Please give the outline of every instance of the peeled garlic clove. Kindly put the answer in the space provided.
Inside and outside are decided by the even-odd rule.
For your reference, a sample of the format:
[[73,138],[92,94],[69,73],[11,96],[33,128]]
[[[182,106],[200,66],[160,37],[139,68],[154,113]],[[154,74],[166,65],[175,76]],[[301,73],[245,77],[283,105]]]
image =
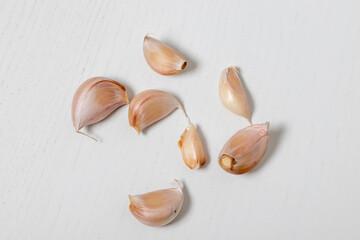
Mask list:
[[82,127],[96,123],[102,120],[106,117],[112,112],[119,107],[123,105],[128,103],[127,93],[125,87],[119,83],[110,79],[103,77],[95,77],[89,79],[80,85],[74,96],[72,104],[72,119],[76,132],[82,133],[80,131]]
[[194,169],[198,168],[206,163],[206,158],[204,150],[194,125],[193,124],[189,124],[189,125],[182,135],[179,141],[178,142],[178,146],[180,147],[183,159],[185,163],[190,169]]
[[131,196],[129,194],[130,202],[129,209],[132,214],[136,218],[141,222],[146,225],[151,226],[163,226],[169,223],[177,216],[181,209],[183,204],[184,196],[180,185],[177,179],[176,181],[178,185],[177,188],[172,188],[155,191],[151,192],[141,195]]
[[230,67],[225,69],[222,73],[220,82],[219,87],[219,95],[222,103],[226,108],[232,112],[245,118],[251,123],[251,120],[249,114],[249,109],[247,97],[245,92],[242,86],[238,72],[234,67]]
[[148,36],[145,36],[143,44],[143,52],[146,60],[149,66],[156,72],[163,75],[171,75],[180,72],[184,70],[187,64],[187,62],[182,55],[172,48],[163,43],[156,39]]
[[262,124],[255,124],[245,128],[239,131],[228,140],[221,151],[218,160],[219,164],[224,170],[233,174],[242,174],[247,172],[257,165],[263,156],[265,154],[268,142],[268,134],[269,122]]
[[163,91],[157,90],[146,90],[136,95],[130,103],[128,117],[130,126],[134,127],[139,134],[144,129],[148,126],[160,120],[168,115],[174,111],[178,108],[183,109],[181,105],[175,97],[169,93]]

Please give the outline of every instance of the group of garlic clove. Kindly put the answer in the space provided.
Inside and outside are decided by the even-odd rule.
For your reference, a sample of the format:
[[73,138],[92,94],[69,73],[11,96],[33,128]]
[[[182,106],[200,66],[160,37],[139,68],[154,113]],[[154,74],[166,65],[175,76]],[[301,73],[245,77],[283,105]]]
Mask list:
[[219,86],[219,96],[222,103],[227,109],[234,113],[247,119],[251,125],[245,128],[240,130],[231,137],[224,145],[218,157],[218,164],[226,171],[233,174],[242,174],[248,172],[256,166],[264,155],[266,151],[268,143],[268,134],[269,122],[262,124],[251,124],[251,119],[249,111],[249,107],[247,97],[238,72],[235,67],[228,67],[221,74]]
[[[164,118],[177,109],[181,109],[188,123],[188,126],[182,135],[178,143],[185,163],[190,169],[198,168],[206,162],[205,154],[199,137],[194,126],[189,120],[184,109],[178,100],[171,94],[164,91],[152,89],[141,92],[134,97],[130,104],[128,114],[129,124],[140,134],[143,129]],[[94,124],[102,120],[117,108],[125,104],[129,103],[127,96],[125,87],[119,83],[110,79],[102,77],[94,77],[84,82],[78,89],[73,99],[72,108],[72,116],[73,122],[76,132],[83,134],[95,140],[97,140],[80,131],[84,126]],[[187,62],[181,54],[169,46],[154,38],[145,35],[143,46],[144,56],[149,66],[155,71],[164,75],[168,75],[178,73],[185,69]]]
[[[206,155],[200,139],[195,127],[190,121],[184,109],[176,97],[169,93],[164,91],[152,89],[141,92],[134,97],[130,104],[128,114],[129,124],[140,134],[144,129],[169,115],[177,109],[181,109],[184,114],[188,124],[178,143],[184,163],[191,169],[196,169],[206,163]],[[129,103],[125,86],[115,81],[104,77],[95,77],[87,80],[78,88],[73,99],[72,108],[72,119],[75,131],[96,140],[96,139],[80,131],[83,127],[94,124],[104,119],[112,112],[121,106]],[[268,134],[269,122],[262,124],[253,124],[237,132],[225,143],[218,157],[218,163],[226,171],[233,174],[243,174],[254,168],[265,154],[268,142]],[[133,216],[141,222],[149,226],[163,226],[171,222],[178,214],[183,204],[184,196],[179,181],[175,180],[179,186],[172,188],[159,190],[140,195],[129,196],[130,202],[129,209]],[[182,55],[169,46],[154,38],[145,35],[143,46],[143,51],[147,64],[156,72],[163,75],[171,75],[181,72],[186,68],[187,62]],[[251,119],[247,97],[237,70],[233,67],[229,67],[222,72],[219,85],[219,96],[223,105],[232,112],[247,119],[251,123]]]
[[[97,123],[104,119],[113,111],[121,106],[129,103],[127,96],[126,88],[122,85],[114,80],[103,77],[93,77],[81,84],[74,96],[72,104],[72,120],[76,132],[87,136],[97,141],[96,139],[80,131],[83,127]],[[187,62],[185,58],[174,49],[158,40],[148,36],[144,36],[143,49],[144,56],[149,66],[156,72],[163,75],[169,75],[181,72],[186,68]],[[139,134],[143,128],[148,127],[144,123],[152,124],[151,120],[154,120],[159,117],[162,118],[169,114],[177,108],[182,108],[178,101],[174,97],[168,104],[161,101],[162,98],[171,98],[172,95],[159,91],[155,94],[162,95],[157,98],[160,104],[159,108],[163,108],[164,112],[160,110],[160,116],[156,116],[151,113],[148,113],[142,116],[144,119],[136,120],[137,116],[130,116],[140,123],[134,126]],[[144,92],[143,95],[152,95],[156,90],[152,92]],[[133,126],[132,123],[129,116],[130,125]]]
[[129,105],[129,114],[128,112],[130,126],[134,128],[139,134],[143,129],[164,118],[177,109],[181,109],[188,123],[188,125],[184,132],[181,136],[178,145],[182,154],[183,160],[190,169],[194,169],[198,168],[206,163],[206,156],[200,139],[194,125],[190,121],[185,111],[180,103],[175,96],[167,92],[153,89],[144,91],[136,95]]
[[[146,91],[137,95],[130,105],[129,112],[129,123],[140,133],[141,130],[147,126],[163,118],[178,108],[182,110],[188,122],[188,126],[178,141],[178,145],[181,151],[184,163],[191,169],[196,169],[205,164],[206,160],[205,152],[195,127],[189,120],[184,110],[181,105],[175,97],[169,94],[162,92],[155,93],[155,92]],[[145,35],[143,47],[144,56],[149,66],[156,72],[163,75],[169,75],[181,72],[187,67],[187,60],[178,52],[171,47],[156,39]],[[141,112],[141,110],[145,112],[143,119],[137,119],[136,112]],[[161,95],[152,99],[148,96],[152,93],[154,95]],[[149,110],[150,106],[156,111]],[[145,113],[150,111],[154,114]],[[152,101],[157,103],[149,103]]]
[[[206,160],[205,153],[195,127],[190,121],[185,111],[179,101],[171,94],[164,91],[152,89],[144,91],[136,95],[130,104],[128,115],[129,123],[139,134],[143,129],[164,118],[177,109],[181,109],[184,114],[188,124],[178,143],[185,163],[190,169],[195,169],[205,164]],[[95,77],[89,79],[82,83],[75,93],[72,104],[72,120],[76,132],[87,136],[97,141],[96,139],[80,131],[83,127],[91,125],[101,121],[105,118],[112,112],[121,106],[129,103],[125,86],[115,81],[104,77]],[[173,220],[178,214],[183,204],[184,196],[179,181],[175,180],[178,186],[175,188],[164,189],[140,195],[129,196],[130,202],[129,209],[136,219],[145,224],[151,226],[162,226],[167,224]],[[187,62],[177,51],[156,39],[147,36],[144,38],[143,49],[145,58],[150,67],[155,71],[164,75],[169,75],[181,72],[185,69]]]

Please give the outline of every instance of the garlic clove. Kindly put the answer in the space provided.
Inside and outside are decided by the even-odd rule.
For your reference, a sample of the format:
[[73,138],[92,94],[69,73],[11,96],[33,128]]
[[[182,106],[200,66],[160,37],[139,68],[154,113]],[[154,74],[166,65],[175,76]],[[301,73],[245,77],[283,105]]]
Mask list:
[[222,73],[219,86],[219,96],[223,105],[230,111],[247,119],[251,124],[251,120],[249,114],[249,109],[247,97],[245,92],[242,86],[238,72],[235,67],[230,67],[225,69]]
[[184,197],[179,181],[175,180],[177,182],[178,186],[175,188],[164,189],[155,191],[140,195],[130,196],[129,194],[130,202],[129,209],[135,218],[141,222],[146,225],[155,227],[158,226],[163,226],[169,223],[177,216],[181,209],[184,201]]
[[171,75],[182,71],[186,68],[187,62],[182,55],[172,48],[168,46],[160,41],[154,38],[147,36],[145,36],[143,44],[143,52],[146,60],[149,66],[156,72],[163,75]]
[[128,115],[129,121],[130,126],[134,127],[139,134],[143,129],[167,116],[178,108],[180,108],[184,113],[186,117],[186,115],[181,105],[177,99],[172,95],[164,91],[158,90],[146,90],[136,95],[131,102],[129,106],[129,111]]
[[190,124],[181,136],[180,140],[178,142],[178,146],[180,147],[183,159],[186,165],[191,169],[196,169],[205,164],[206,162],[206,158],[204,150],[194,125]]
[[239,131],[228,140],[221,151],[219,155],[218,161],[220,166],[226,171],[233,174],[241,174],[245,173],[249,171],[256,166],[263,156],[265,154],[268,142],[268,134],[269,122],[262,124],[255,124],[245,128]]
[[124,86],[117,82],[107,78],[103,77],[93,77],[82,83],[76,92],[73,99],[72,106],[72,119],[76,132],[86,135],[79,130],[85,126],[90,125],[98,122],[102,120],[106,117],[112,112],[116,109],[121,106],[129,103],[126,90]]

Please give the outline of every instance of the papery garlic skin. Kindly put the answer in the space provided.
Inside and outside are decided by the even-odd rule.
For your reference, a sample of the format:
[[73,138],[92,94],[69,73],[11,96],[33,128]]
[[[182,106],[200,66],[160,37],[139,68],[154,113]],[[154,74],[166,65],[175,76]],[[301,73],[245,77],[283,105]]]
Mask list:
[[265,154],[268,142],[268,134],[269,122],[262,124],[255,124],[245,128],[239,131],[228,140],[221,151],[219,155],[218,161],[220,166],[226,171],[233,174],[241,174],[245,173],[249,171],[256,166],[263,156]]
[[181,105],[177,99],[171,94],[164,91],[158,90],[153,89],[144,91],[136,95],[131,102],[129,106],[129,110],[128,117],[130,126],[134,127],[139,134],[143,129],[167,116],[178,108],[182,109],[184,111]]
[[226,108],[232,112],[245,118],[251,123],[251,119],[250,119],[248,102],[247,97],[242,85],[238,72],[235,67],[229,67],[224,70],[221,75],[219,86],[219,96],[222,103]]
[[206,163],[206,159],[205,152],[204,150],[201,142],[194,125],[190,124],[181,136],[179,142],[178,140],[178,145],[181,150],[182,156],[185,163],[190,169],[196,169],[205,164]]
[[129,103],[127,96],[127,92],[124,86],[117,82],[113,80],[103,77],[94,77],[87,80],[83,83],[79,87],[74,96],[72,104],[72,120],[76,131],[79,132],[79,130],[85,126],[93,124],[98,122],[102,120],[106,117],[112,112],[116,109],[121,106]]
[[177,184],[178,184],[177,188],[172,188],[155,191],[140,195],[130,196],[129,194],[130,202],[129,209],[133,216],[141,222],[146,225],[154,227],[163,226],[169,223],[177,216],[181,209],[184,201],[184,196],[180,184],[176,179]]
[[171,75],[182,71],[186,68],[187,62],[182,55],[172,48],[158,40],[149,36],[145,36],[143,44],[143,50],[144,56],[149,66],[156,72],[163,75]]

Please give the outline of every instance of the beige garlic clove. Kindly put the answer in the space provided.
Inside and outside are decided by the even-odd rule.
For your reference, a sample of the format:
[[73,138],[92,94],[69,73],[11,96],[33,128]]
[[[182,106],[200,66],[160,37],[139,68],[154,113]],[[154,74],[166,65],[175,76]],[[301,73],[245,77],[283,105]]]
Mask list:
[[180,140],[178,142],[178,146],[180,147],[183,159],[186,165],[191,169],[196,169],[205,164],[206,162],[206,158],[204,150],[194,125],[190,123],[188,127],[187,128],[181,136]]
[[168,46],[160,41],[154,38],[147,36],[145,36],[143,44],[143,52],[146,60],[149,66],[156,72],[163,75],[171,75],[182,71],[186,68],[187,62],[182,55],[172,48]]
[[127,93],[125,87],[119,83],[110,79],[103,77],[94,77],[89,79],[80,85],[74,96],[72,104],[72,119],[76,132],[86,135],[79,130],[85,126],[90,125],[98,122],[102,120],[106,117],[112,112],[119,107],[128,103]]
[[129,194],[130,202],[129,209],[133,216],[141,222],[146,225],[155,227],[158,226],[163,226],[169,223],[177,216],[181,209],[184,201],[184,197],[179,181],[175,180],[177,182],[178,186],[175,188],[164,189],[147,193],[146,194],[131,196]]
[[247,97],[242,85],[239,77],[238,72],[235,67],[230,67],[225,69],[222,73],[219,86],[219,96],[223,105],[230,111],[247,119],[251,124],[251,119],[249,113],[249,109]]
[[218,161],[220,166],[226,171],[233,174],[241,174],[245,173],[249,171],[256,166],[263,156],[265,154],[268,142],[268,134],[269,122],[262,124],[255,124],[245,128],[239,131],[228,140],[221,151],[219,157]]
[[143,129],[167,116],[178,108],[180,108],[184,113],[186,115],[181,105],[177,99],[172,95],[164,91],[158,90],[146,90],[136,95],[131,102],[129,106],[129,111],[128,115],[129,121],[130,126],[134,127],[139,134]]

